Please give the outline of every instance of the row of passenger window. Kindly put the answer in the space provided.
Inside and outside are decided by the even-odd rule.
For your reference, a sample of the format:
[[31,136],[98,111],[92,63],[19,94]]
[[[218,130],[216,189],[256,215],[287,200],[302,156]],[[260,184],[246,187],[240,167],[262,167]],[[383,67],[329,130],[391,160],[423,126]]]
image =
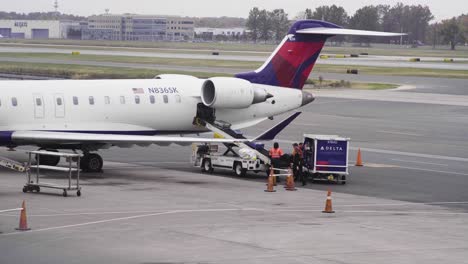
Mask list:
[[[152,105],[156,103],[156,98],[153,94],[149,96],[149,101]],[[111,104],[111,97],[105,95],[104,99],[104,103],[107,105]],[[135,104],[140,104],[141,102],[141,98],[139,95],[135,95],[134,100]],[[12,106],[18,106],[18,101],[16,97],[12,97],[11,102]],[[94,105],[95,104],[95,100],[94,96],[89,96],[88,101],[90,105]],[[168,104],[170,100],[168,95],[163,95],[163,103]],[[57,97],[56,100],[56,104],[60,106],[63,104],[63,100],[61,97]],[[124,96],[120,96],[119,100],[121,105],[122,104],[126,104],[126,97]],[[73,96],[73,104],[75,105],[79,105],[79,99],[77,96]],[[175,95],[174,98],[176,103],[181,103],[181,99],[180,95]],[[38,106],[42,106],[42,99],[40,98],[36,98],[36,105]],[[0,101],[0,107],[2,104],[1,99]]]
[[[111,101],[112,101],[110,96],[104,96],[104,104],[108,105],[112,103]],[[135,104],[139,104],[142,102],[142,98],[138,95],[135,95],[134,100]],[[149,96],[149,101],[152,105],[156,103],[156,98],[153,94]],[[95,104],[95,100],[94,96],[89,96],[88,98],[88,102],[91,106]],[[163,101],[166,105],[167,104],[171,101],[168,95],[163,95]],[[126,104],[126,97],[124,96],[120,96],[119,99],[120,104]],[[79,105],[79,99],[77,96],[73,96],[73,104],[75,105]],[[174,98],[176,103],[181,103],[181,99],[180,95],[175,95]],[[61,105],[61,102],[57,101],[57,105]],[[61,98],[56,98],[59,99]]]
[[[18,105],[18,101],[16,97],[12,97],[11,100],[11,101],[12,106],[16,106],[15,107]],[[2,106],[2,103],[0,99],[0,106]]]

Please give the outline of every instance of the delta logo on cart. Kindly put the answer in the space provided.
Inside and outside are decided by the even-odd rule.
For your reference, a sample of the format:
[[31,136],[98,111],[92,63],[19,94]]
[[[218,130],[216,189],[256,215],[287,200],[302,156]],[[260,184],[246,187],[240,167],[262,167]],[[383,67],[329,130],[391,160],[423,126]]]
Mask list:
[[332,165],[345,166],[347,161],[347,141],[323,140],[317,140],[317,165]]

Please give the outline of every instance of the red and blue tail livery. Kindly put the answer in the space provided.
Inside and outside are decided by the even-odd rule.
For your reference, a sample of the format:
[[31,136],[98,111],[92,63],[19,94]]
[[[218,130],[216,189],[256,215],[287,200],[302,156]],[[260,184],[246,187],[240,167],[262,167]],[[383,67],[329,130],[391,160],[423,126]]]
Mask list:
[[264,65],[257,70],[252,72],[237,74],[236,77],[247,80],[253,83],[301,89],[313,68],[323,46],[326,40],[330,35],[299,33],[299,30],[314,28],[339,28],[341,27],[328,22],[312,20],[302,20],[294,23],[290,29],[287,35]]
[[292,88],[302,89],[319,56],[320,52],[324,45],[327,38],[337,35],[376,36],[400,36],[406,34],[348,29],[343,28],[334,24],[328,22],[316,20],[301,20],[294,23],[291,27],[287,35],[273,53],[263,66],[253,72],[239,73],[235,77],[247,80],[253,83]]

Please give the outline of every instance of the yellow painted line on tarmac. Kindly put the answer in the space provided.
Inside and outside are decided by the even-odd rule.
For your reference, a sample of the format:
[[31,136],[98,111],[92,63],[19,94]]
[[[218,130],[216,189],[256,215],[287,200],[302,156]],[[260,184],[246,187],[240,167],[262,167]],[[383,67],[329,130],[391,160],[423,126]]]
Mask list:
[[364,163],[364,166],[362,167],[377,168],[399,168],[400,166],[388,164],[372,163]]

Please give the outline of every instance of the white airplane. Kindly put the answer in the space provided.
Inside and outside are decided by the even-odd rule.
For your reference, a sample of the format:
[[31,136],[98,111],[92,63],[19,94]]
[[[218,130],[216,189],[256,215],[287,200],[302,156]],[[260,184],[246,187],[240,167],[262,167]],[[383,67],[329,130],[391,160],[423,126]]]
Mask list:
[[[287,35],[263,66],[252,72],[238,74],[233,78],[219,77],[200,79],[192,76],[176,75],[161,75],[154,79],[116,80],[61,80],[39,81],[0,81],[0,145],[12,148],[23,145],[31,145],[50,150],[69,149],[82,151],[84,155],[81,164],[82,170],[94,172],[100,171],[103,165],[103,160],[95,151],[113,146],[128,147],[135,144],[143,146],[153,144],[167,145],[171,143],[186,144],[201,142],[234,143],[245,139],[226,138],[222,139],[213,138],[187,137],[181,135],[207,132],[206,123],[229,123],[232,130],[252,126],[267,119],[299,108],[313,101],[313,95],[301,90],[311,71],[327,38],[336,35],[398,36],[402,34],[343,29],[329,22],[310,20],[305,20],[294,23]],[[59,161],[56,157],[40,161],[49,165],[56,165]]]

